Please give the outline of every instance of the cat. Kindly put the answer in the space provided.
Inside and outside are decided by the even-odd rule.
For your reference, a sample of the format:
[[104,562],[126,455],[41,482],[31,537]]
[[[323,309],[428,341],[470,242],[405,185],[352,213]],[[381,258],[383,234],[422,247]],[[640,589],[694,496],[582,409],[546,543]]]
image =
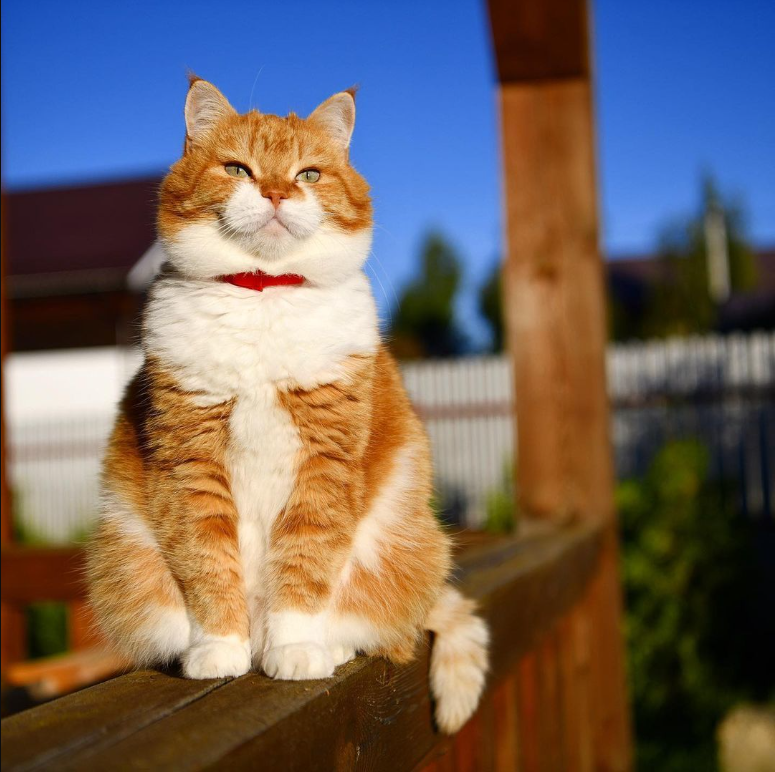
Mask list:
[[143,365],[128,387],[103,462],[101,517],[87,558],[91,605],[104,636],[138,666],[180,659],[184,676],[199,679],[240,676],[253,667],[277,679],[321,679],[361,652],[404,664],[414,658],[425,630],[435,632],[430,677],[439,729],[454,733],[475,710],[485,683],[489,632],[469,601],[450,585],[450,541],[431,510],[432,472],[428,437],[409,401],[396,364],[380,338],[376,307],[364,267],[372,241],[372,207],[367,183],[349,162],[349,145],[355,121],[354,91],[337,92],[304,119],[249,112],[239,115],[214,85],[192,76],[185,106],[186,135],[183,154],[161,184],[157,230],[168,260],[150,290],[143,321]]

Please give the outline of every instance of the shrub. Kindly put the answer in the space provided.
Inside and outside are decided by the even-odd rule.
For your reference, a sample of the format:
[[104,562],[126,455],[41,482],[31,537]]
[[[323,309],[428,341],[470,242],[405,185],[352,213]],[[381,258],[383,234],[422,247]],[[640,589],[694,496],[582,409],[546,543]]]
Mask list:
[[757,582],[750,527],[729,505],[733,498],[722,483],[710,481],[708,451],[696,441],[674,441],[660,450],[644,478],[623,481],[616,488],[623,540],[623,574],[626,598],[626,635],[629,657],[629,673],[636,726],[638,767],[642,769],[676,770],[709,769],[715,765],[714,731],[725,712],[739,700],[756,697],[769,688],[762,676],[762,641],[751,633],[755,627]]

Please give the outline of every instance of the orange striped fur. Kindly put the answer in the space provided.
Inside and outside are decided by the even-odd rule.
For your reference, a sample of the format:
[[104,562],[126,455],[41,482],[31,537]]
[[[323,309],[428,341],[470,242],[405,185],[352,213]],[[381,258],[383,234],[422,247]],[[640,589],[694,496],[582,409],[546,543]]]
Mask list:
[[[151,291],[144,324],[145,363],[127,390],[104,461],[102,517],[90,549],[89,576],[93,608],[106,635],[136,662],[146,664],[181,658],[186,676],[200,678],[241,675],[254,665],[276,678],[322,678],[360,651],[404,662],[412,658],[425,629],[436,632],[432,675],[439,727],[454,732],[474,710],[485,681],[487,632],[467,601],[449,587],[450,545],[431,508],[432,471],[428,439],[405,391],[395,362],[380,341],[374,302],[362,268],[371,244],[371,205],[366,184],[350,163],[348,149],[354,116],[353,93],[342,91],[306,118],[236,113],[212,85],[193,79],[186,107],[187,134],[183,158],[173,167],[160,192],[159,235],[169,260]],[[303,285],[268,287],[262,293],[221,282],[222,275],[255,270],[303,275]]]

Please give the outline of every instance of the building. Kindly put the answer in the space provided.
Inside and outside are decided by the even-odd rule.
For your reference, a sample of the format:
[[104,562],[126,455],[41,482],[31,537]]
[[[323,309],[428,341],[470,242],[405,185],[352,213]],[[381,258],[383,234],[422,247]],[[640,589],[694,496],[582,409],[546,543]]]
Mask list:
[[[24,351],[130,344],[137,339],[139,316],[144,290],[161,258],[158,248],[154,248],[156,199],[161,176],[117,182],[16,192],[6,195],[7,253],[8,257],[6,291],[12,317],[11,350]],[[775,248],[757,252],[759,284],[754,292],[733,295],[722,307],[719,318],[719,331],[775,329]],[[643,314],[651,290],[661,282],[670,281],[669,270],[656,256],[638,256],[610,260],[606,263],[610,298],[632,320]]]
[[136,337],[138,314],[142,300],[141,295],[127,289],[127,273],[154,240],[156,202],[159,176],[111,183],[15,192],[5,195],[4,244],[8,258],[5,289],[11,317],[10,343],[12,350],[32,350],[127,344]]

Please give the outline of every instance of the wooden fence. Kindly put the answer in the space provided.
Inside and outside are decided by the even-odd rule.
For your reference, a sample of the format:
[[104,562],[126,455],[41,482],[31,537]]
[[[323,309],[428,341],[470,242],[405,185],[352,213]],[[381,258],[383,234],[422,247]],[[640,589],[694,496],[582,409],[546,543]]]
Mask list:
[[[617,478],[642,475],[657,450],[669,439],[695,437],[709,448],[714,475],[734,482],[737,488],[737,508],[745,515],[775,518],[775,332],[742,335],[710,336],[610,345],[607,349],[608,393],[612,405],[611,430]],[[512,467],[515,460],[515,415],[512,373],[508,357],[499,355],[404,363],[403,372],[407,387],[429,430],[433,445],[438,499],[450,521],[476,528],[486,521],[492,502],[514,499]],[[12,413],[10,423],[11,478],[16,497],[17,525],[41,542],[60,544],[71,542],[89,531],[97,512],[99,460],[112,424],[112,399],[116,399],[120,383],[116,377],[109,392],[89,415],[29,419]],[[50,377],[60,376],[66,381],[96,378],[101,370],[118,368],[129,379],[139,358],[129,351],[107,351],[90,355],[94,373],[78,359],[72,366],[61,354],[46,365]],[[41,355],[34,355],[35,366],[20,358],[11,363],[11,387],[21,390],[38,372]]]

